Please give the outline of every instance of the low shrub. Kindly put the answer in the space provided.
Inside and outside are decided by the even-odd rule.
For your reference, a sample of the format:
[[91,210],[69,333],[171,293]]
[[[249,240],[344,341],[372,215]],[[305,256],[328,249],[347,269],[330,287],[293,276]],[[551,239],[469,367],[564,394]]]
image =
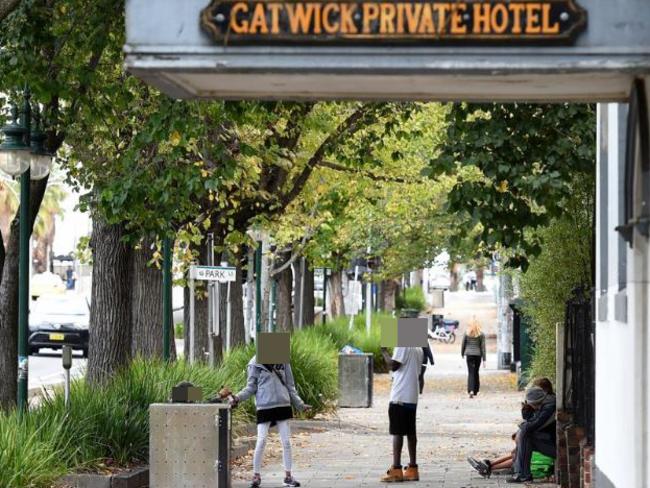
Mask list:
[[377,313],[372,315],[370,336],[366,333],[365,316],[360,314],[354,317],[352,330],[349,326],[349,317],[340,317],[323,325],[313,326],[314,329],[325,335],[333,341],[338,351],[344,346],[349,344],[360,349],[364,352],[373,354],[375,372],[382,373],[388,370],[381,352],[381,333],[380,322],[387,320],[397,320],[389,314],[383,313]]
[[414,286],[405,289],[403,294],[398,294],[396,297],[396,308],[400,310],[403,309],[412,309],[422,311],[426,309],[426,301],[423,289],[419,286]]

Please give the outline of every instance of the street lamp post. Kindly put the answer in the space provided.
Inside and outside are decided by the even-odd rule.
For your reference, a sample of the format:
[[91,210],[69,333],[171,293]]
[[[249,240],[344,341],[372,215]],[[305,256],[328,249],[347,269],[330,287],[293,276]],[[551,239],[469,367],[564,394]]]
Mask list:
[[18,374],[17,405],[20,413],[27,408],[28,370],[29,266],[29,240],[31,232],[30,217],[30,179],[44,179],[49,173],[52,157],[44,148],[44,136],[41,130],[38,109],[34,111],[36,118],[36,124],[33,132],[31,127],[32,113],[30,92],[27,88],[24,92],[24,102],[19,124],[17,107],[12,103],[11,122],[1,129],[5,139],[0,146],[0,169],[14,178],[20,176],[19,251],[18,355]]

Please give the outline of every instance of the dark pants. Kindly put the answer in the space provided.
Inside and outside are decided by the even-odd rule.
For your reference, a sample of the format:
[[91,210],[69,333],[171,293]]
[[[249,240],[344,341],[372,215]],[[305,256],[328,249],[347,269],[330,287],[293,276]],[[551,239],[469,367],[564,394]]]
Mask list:
[[479,392],[480,384],[479,371],[481,363],[481,356],[468,355],[466,358],[468,370],[468,382],[467,391],[477,393]]
[[524,477],[530,477],[531,459],[533,451],[537,451],[549,457],[556,458],[557,454],[556,449],[556,445],[552,435],[546,432],[539,432],[520,430],[517,439],[517,445],[513,468],[514,473]]

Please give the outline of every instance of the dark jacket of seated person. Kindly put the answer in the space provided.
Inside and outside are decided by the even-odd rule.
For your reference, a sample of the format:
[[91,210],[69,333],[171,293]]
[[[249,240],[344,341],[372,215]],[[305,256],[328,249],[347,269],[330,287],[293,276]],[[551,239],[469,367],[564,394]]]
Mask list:
[[522,418],[525,420],[519,425],[520,435],[536,432],[540,437],[555,445],[556,439],[556,396],[553,394],[546,394],[538,405],[533,406],[527,403],[522,406]]

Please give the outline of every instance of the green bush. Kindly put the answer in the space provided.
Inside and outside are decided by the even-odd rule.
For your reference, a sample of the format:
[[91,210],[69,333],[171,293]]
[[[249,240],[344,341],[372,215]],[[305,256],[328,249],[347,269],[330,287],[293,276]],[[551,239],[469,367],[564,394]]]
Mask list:
[[405,289],[403,294],[398,294],[396,297],[396,308],[400,310],[403,309],[412,309],[420,311],[425,310],[426,302],[424,291],[421,286],[413,286]]
[[355,316],[352,329],[349,328],[349,317],[340,317],[325,324],[312,327],[316,330],[324,334],[335,344],[338,352],[344,346],[349,344],[360,349],[364,352],[373,354],[375,372],[382,373],[388,370],[382,355],[380,341],[381,335],[380,322],[386,320],[397,320],[389,314],[381,313],[372,315],[371,330],[370,336],[366,333],[365,316],[361,314]]
[[525,302],[524,313],[530,317],[532,324],[531,334],[534,344],[532,363],[528,377],[545,376],[555,380],[556,370],[556,324],[564,322],[565,306],[574,288],[581,285],[590,290],[591,284],[592,219],[593,181],[586,181],[576,186],[575,199],[565,216],[555,220],[547,227],[537,232],[543,243],[541,255],[530,259],[530,266],[520,279],[521,295]]
[[[236,391],[245,385],[247,364],[255,352],[254,345],[233,349],[218,370],[199,364],[191,365],[183,361],[168,363],[156,360],[137,359],[127,368],[118,373],[105,387],[92,388],[83,380],[74,381],[71,388],[71,404],[67,410],[61,392],[43,400],[40,406],[21,418],[14,412],[8,414],[0,413],[0,486],[16,488],[49,486],[62,475],[73,470],[92,470],[109,463],[119,466],[146,461],[148,457],[149,425],[148,408],[151,403],[166,402],[174,385],[182,381],[189,381],[202,388],[205,397],[209,397],[225,385]],[[331,409],[337,396],[337,347],[327,335],[315,328],[307,328],[292,335],[291,360],[300,396],[314,408],[310,415]],[[254,402],[248,400],[233,412],[233,422],[235,430],[254,419]]]

